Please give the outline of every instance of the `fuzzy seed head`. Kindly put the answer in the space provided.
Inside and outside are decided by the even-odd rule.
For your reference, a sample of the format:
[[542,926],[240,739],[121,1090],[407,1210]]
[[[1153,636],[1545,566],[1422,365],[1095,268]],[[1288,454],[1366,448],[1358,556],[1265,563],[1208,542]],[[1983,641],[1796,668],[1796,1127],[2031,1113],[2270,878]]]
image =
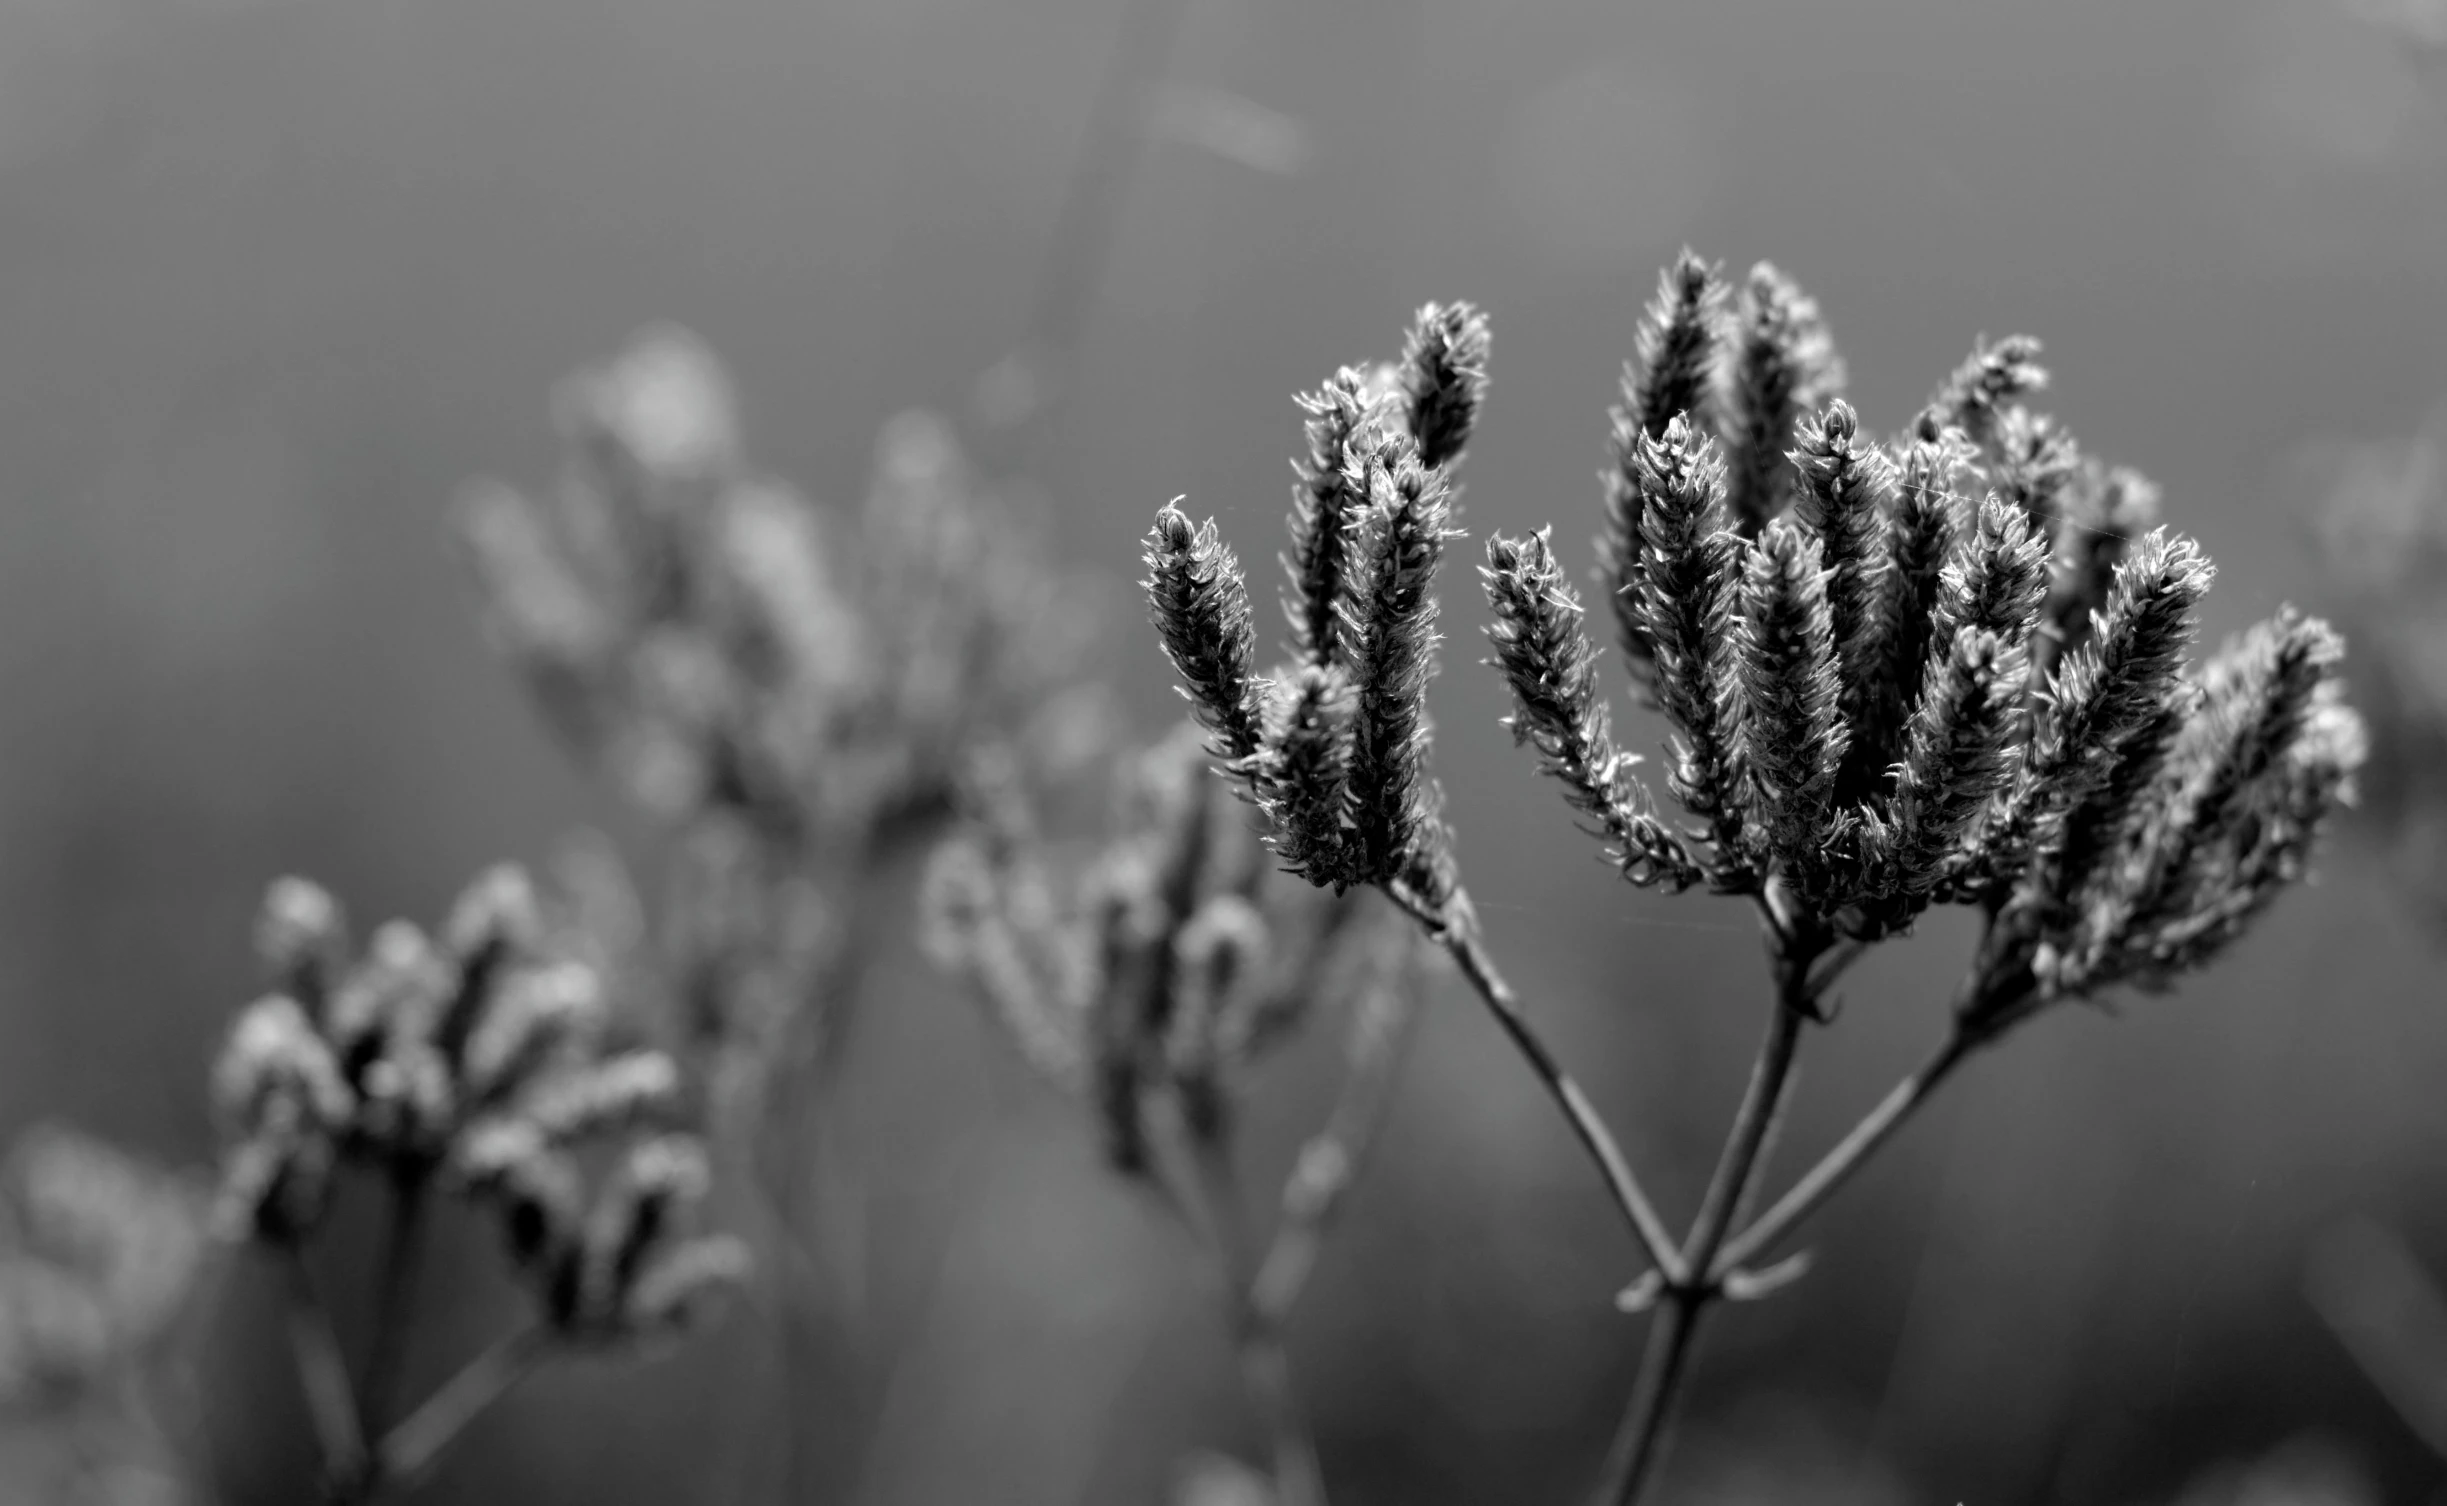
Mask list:
[[1820,542],[1795,520],[1779,519],[1761,534],[1749,557],[1737,634],[1741,696],[1744,712],[1742,756],[1772,857],[1790,874],[1815,872],[1827,834],[1825,820],[1848,737],[1840,712],[1840,680]]
[[1290,627],[1292,656],[1310,665],[1337,662],[1341,655],[1347,583],[1357,536],[1369,501],[1367,460],[1374,454],[1386,415],[1385,394],[1364,372],[1345,367],[1316,392],[1298,397],[1306,420],[1307,456],[1293,463],[1297,478],[1289,520],[1289,547],[1283,558],[1288,587],[1284,605]]
[[1450,304],[1429,303],[1419,310],[1408,333],[1398,378],[1406,407],[1407,425],[1422,464],[1431,468],[1453,464],[1466,446],[1484,399],[1490,338],[1488,321],[1483,312],[1467,302]]
[[1735,528],[1750,537],[1783,510],[1790,497],[1794,480],[1785,459],[1800,419],[1843,391],[1845,371],[1815,302],[1773,265],[1762,262],[1753,269],[1737,301],[1720,413],[1729,466],[1728,505]]
[[1161,508],[1147,538],[1143,557],[1150,574],[1142,584],[1161,643],[1198,721],[1211,734],[1210,752],[1231,763],[1248,759],[1258,746],[1257,686],[1253,673],[1255,636],[1246,584],[1237,558],[1222,541],[1213,519],[1195,528],[1176,505]]

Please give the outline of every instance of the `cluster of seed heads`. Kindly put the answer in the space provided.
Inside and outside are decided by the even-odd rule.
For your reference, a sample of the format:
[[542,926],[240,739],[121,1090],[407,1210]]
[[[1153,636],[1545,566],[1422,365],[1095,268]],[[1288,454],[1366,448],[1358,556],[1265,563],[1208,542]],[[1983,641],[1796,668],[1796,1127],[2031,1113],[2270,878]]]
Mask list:
[[2199,666],[2187,657],[2213,569],[2196,544],[2158,525],[2155,487],[2085,455],[2061,426],[2021,403],[2047,383],[2027,337],[1980,346],[1899,437],[1876,440],[1840,395],[1844,373],[1811,301],[1764,264],[1732,298],[1708,265],[1685,252],[1648,309],[1615,416],[1600,577],[1636,693],[1672,727],[1666,783],[1691,819],[1668,829],[1612,739],[1579,601],[1545,534],[1490,540],[1484,572],[1497,662],[1511,686],[1516,735],[1532,745],[1635,882],[1765,895],[1793,928],[1866,941],[1905,929],[1931,903],[1976,903],[1994,919],[1966,1014],[1996,1024],[2038,1004],[2126,982],[2156,983],[2207,960],[2293,878],[2363,755],[2359,723],[2341,701],[2337,634],[2288,608]]
[[925,893],[925,933],[937,960],[966,977],[1032,1066],[1093,1105],[1111,1162],[1129,1172],[1148,1170],[1148,1111],[1167,1104],[1191,1133],[1213,1141],[1225,1133],[1233,1075],[1293,1033],[1317,1000],[1363,992],[1361,973],[1385,962],[1384,948],[1367,945],[1354,896],[1327,896],[1271,878],[1259,844],[1211,777],[1200,728],[1185,726],[1180,733],[1122,761],[1117,829],[1084,863],[1064,864],[1043,836],[1022,793],[1005,783],[979,789],[977,818],[938,851]]
[[221,1209],[226,1228],[294,1248],[318,1228],[341,1169],[359,1167],[399,1186],[448,1190],[499,1223],[513,1268],[554,1333],[595,1340],[654,1335],[686,1322],[702,1302],[743,1275],[744,1254],[730,1238],[687,1234],[687,1216],[708,1190],[705,1155],[693,1136],[677,1131],[680,1069],[663,1051],[619,1045],[597,974],[562,951],[526,875],[508,866],[484,873],[459,898],[437,937],[403,920],[384,924],[357,950],[337,901],[320,887],[293,877],[271,886],[256,937],[275,989],[240,1014],[214,1073],[214,1096],[229,1135]]
[[1195,527],[1175,505],[1162,509],[1146,542],[1147,590],[1160,639],[1210,740],[1209,751],[1269,817],[1276,851],[1286,869],[1339,892],[1356,886],[1393,885],[1431,909],[1448,903],[1455,887],[1440,792],[1427,770],[1430,730],[1424,701],[1438,643],[1435,577],[1452,529],[1453,475],[1484,395],[1488,338],[1485,317],[1467,304],[1422,308],[1398,363],[1370,371],[1347,367],[1300,401],[1307,415],[1307,455],[1299,460],[1284,563],[1290,661],[1267,678],[1256,674],[1255,629],[1240,565],[1211,522]]
[[[2086,455],[2063,427],[2021,401],[2047,384],[2034,340],[1982,343],[1897,438],[1871,437],[1841,395],[1846,374],[1813,300],[1764,263],[1735,292],[1688,252],[1660,278],[1615,410],[1599,580],[1636,693],[1672,726],[1666,785],[1689,819],[1669,823],[1614,739],[1577,593],[1545,534],[1490,539],[1484,573],[1495,656],[1515,702],[1512,723],[1634,883],[1760,894],[1796,930],[1863,941],[1899,932],[1932,903],[1977,903],[1993,917],[1982,977],[1964,1007],[1986,1021],[2121,982],[2157,983],[2210,957],[2293,878],[2363,755],[2359,723],[2340,701],[2340,640],[2325,624],[2285,610],[2199,667],[2188,656],[2212,568],[2196,544],[2159,526],[2154,486]],[[1292,663],[1260,678],[1244,578],[1216,531],[1165,508],[1149,538],[1147,588],[1165,648],[1224,765],[1268,813],[1284,864],[1322,884],[1398,883],[1431,908],[1451,889],[1448,843],[1426,767],[1425,681],[1434,664],[1434,572],[1449,528],[1451,466],[1484,386],[1485,321],[1473,310],[1428,308],[1390,380],[1345,371],[1304,402],[1311,416],[1286,557]]]
[[904,415],[886,428],[865,513],[847,528],[745,459],[730,383],[712,354],[688,334],[665,328],[642,333],[619,358],[568,380],[557,402],[568,454],[558,486],[544,498],[485,483],[465,495],[456,520],[482,587],[490,633],[566,740],[648,811],[680,827],[674,909],[706,911],[693,886],[712,883],[737,901],[718,940],[681,934],[670,949],[687,1018],[756,1061],[772,1055],[772,1015],[822,992],[817,974],[829,913],[807,877],[831,865],[852,870],[886,832],[946,809],[963,761],[978,743],[1075,723],[1051,692],[1074,674],[1087,622],[1080,595],[1045,568],[1012,518],[983,494],[946,426],[927,415]]

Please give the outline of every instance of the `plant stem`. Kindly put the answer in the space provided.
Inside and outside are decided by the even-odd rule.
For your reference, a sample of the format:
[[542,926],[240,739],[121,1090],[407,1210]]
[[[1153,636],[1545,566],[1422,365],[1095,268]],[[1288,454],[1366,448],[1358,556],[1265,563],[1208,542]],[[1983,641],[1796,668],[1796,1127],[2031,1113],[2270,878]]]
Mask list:
[[420,1477],[468,1426],[530,1372],[548,1354],[550,1342],[547,1330],[528,1326],[500,1340],[473,1359],[383,1438],[371,1472],[379,1485],[395,1489]]
[[1251,1405],[1267,1428],[1272,1444],[1274,1497],[1279,1506],[1326,1506],[1321,1467],[1291,1384],[1279,1313],[1266,1310],[1256,1301],[1249,1233],[1229,1149],[1221,1136],[1193,1132],[1188,1135],[1196,1198],[1216,1259],[1237,1360]]
[[1283,1189],[1278,1224],[1249,1287],[1249,1302],[1269,1324],[1282,1324],[1304,1288],[1345,1194],[1381,1128],[1404,1055],[1419,1016],[1418,1001],[1406,978],[1393,978],[1381,998],[1385,1016],[1372,1023],[1363,1018],[1356,1027],[1351,1057],[1339,1094],[1325,1126],[1304,1145]]
[[378,1280],[374,1331],[359,1398],[362,1428],[368,1435],[380,1430],[391,1407],[405,1359],[409,1302],[418,1269],[429,1177],[422,1167],[400,1170],[390,1180],[390,1217]]
[[1928,1061],[1901,1082],[1783,1196],[1723,1250],[1713,1274],[1718,1278],[1759,1260],[1806,1220],[1876,1151],[1900,1129],[1983,1040],[1958,1027],[1951,1029]]
[[1681,1276],[1664,1283],[1634,1391],[1609,1453],[1599,1499],[1610,1506],[1631,1506],[1646,1488],[1664,1457],[1676,1406],[1706,1308],[1723,1293],[1715,1272],[1719,1251],[1760,1170],[1791,1083],[1802,1029],[1815,1004],[1809,976],[1820,946],[1815,939],[1795,937],[1769,915],[1778,984],[1765,1034],[1741,1105],[1680,1257]]
[[1457,890],[1443,907],[1433,907],[1398,883],[1385,885],[1389,897],[1416,920],[1451,957],[1560,1110],[1601,1173],[1617,1205],[1651,1265],[1670,1287],[1684,1280],[1685,1268],[1670,1236],[1601,1117],[1528,1020],[1517,997],[1480,944],[1466,895]]
[[338,1500],[364,1499],[361,1484],[367,1474],[366,1442],[345,1359],[326,1304],[298,1245],[284,1241],[278,1248],[285,1282],[284,1299],[287,1327],[301,1383],[319,1443],[331,1495]]

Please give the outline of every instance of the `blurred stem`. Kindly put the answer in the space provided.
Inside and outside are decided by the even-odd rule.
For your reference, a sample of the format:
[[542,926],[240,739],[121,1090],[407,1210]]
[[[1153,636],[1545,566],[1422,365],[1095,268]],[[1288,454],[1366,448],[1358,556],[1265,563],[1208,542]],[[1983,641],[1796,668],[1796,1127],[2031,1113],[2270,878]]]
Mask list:
[[1682,1282],[1685,1269],[1671,1237],[1597,1110],[1528,1020],[1517,995],[1499,973],[1477,937],[1474,916],[1466,896],[1459,888],[1442,907],[1430,905],[1397,881],[1386,885],[1386,892],[1450,956],[1560,1110],[1596,1166],[1649,1263],[1669,1286]]
[[1343,1200],[1381,1129],[1420,1011],[1406,962],[1388,986],[1383,1001],[1389,1015],[1371,1030],[1365,1020],[1358,1022],[1352,1056],[1327,1124],[1304,1145],[1284,1186],[1277,1228],[1249,1286],[1249,1303],[1271,1324],[1282,1324],[1304,1289]]
[[1018,346],[1005,360],[1039,390],[1012,445],[1012,464],[1030,470],[1038,443],[1053,432],[1057,414],[1076,375],[1076,358],[1094,298],[1111,256],[1131,175],[1145,142],[1152,103],[1187,7],[1187,0],[1126,0],[1062,193],[1030,313]]
[[374,1327],[370,1352],[359,1397],[361,1427],[368,1435],[380,1429],[392,1406],[405,1356],[410,1300],[419,1264],[430,1177],[424,1167],[401,1169],[390,1178],[389,1221],[378,1280]]
[[284,1279],[286,1323],[300,1379],[323,1459],[329,1496],[335,1501],[369,1500],[366,1444],[355,1395],[330,1313],[299,1244],[284,1239],[277,1248]]
[[1251,1238],[1237,1174],[1224,1133],[1190,1128],[1186,1135],[1192,1174],[1191,1204],[1198,1214],[1216,1261],[1230,1331],[1247,1396],[1270,1436],[1276,1506],[1327,1506],[1321,1467],[1292,1385],[1280,1314],[1257,1302]]
[[[938,830],[940,810],[930,805],[887,816],[850,848],[845,865],[834,871],[826,893],[847,898],[839,941],[818,964],[761,1107],[762,1170],[777,1236],[782,1380],[780,1394],[781,1501],[793,1505],[822,1495],[814,1474],[827,1439],[858,1441],[867,1430],[855,1424],[829,1435],[816,1420],[849,1410],[839,1401],[827,1406],[821,1394],[828,1365],[825,1316],[828,1307],[847,1314],[848,1302],[830,1302],[833,1266],[821,1249],[815,1225],[825,1212],[819,1189],[838,1206],[859,1193],[856,1165],[834,1150],[842,1126],[835,1091],[847,1036],[878,950],[893,931],[878,922],[887,898],[882,880],[910,853],[926,851]],[[836,1336],[848,1333],[845,1315],[833,1325]]]
[[530,1326],[504,1337],[473,1359],[384,1437],[373,1463],[374,1487],[400,1489],[420,1478],[465,1429],[534,1369],[550,1350],[550,1336],[545,1328]]

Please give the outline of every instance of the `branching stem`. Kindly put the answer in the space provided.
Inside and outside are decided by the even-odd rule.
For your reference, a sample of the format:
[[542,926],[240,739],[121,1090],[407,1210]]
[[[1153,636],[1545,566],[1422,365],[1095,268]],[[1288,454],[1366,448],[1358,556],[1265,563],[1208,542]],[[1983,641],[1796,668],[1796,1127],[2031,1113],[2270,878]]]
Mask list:
[[1725,1291],[1717,1272],[1721,1249],[1761,1170],[1792,1081],[1802,1030],[1818,1009],[1812,974],[1825,940],[1763,899],[1762,906],[1778,983],[1768,1023],[1749,1083],[1700,1208],[1678,1258],[1678,1273],[1663,1280],[1638,1379],[1609,1454],[1598,1499],[1605,1506],[1632,1506],[1650,1482],[1664,1456],[1675,1411],[1705,1312]]
[[373,1465],[374,1480],[383,1488],[400,1489],[417,1480],[470,1425],[536,1367],[551,1350],[549,1331],[529,1326],[502,1338],[472,1360],[384,1437]]
[[1684,1279],[1685,1268],[1669,1232],[1636,1178],[1604,1120],[1529,1021],[1516,994],[1497,970],[1477,937],[1475,921],[1466,896],[1457,890],[1445,906],[1431,906],[1399,883],[1387,884],[1385,892],[1447,952],[1494,1016],[1500,1028],[1543,1085],[1602,1174],[1608,1189],[1650,1264],[1671,1287]]
[[1720,1279],[1763,1258],[1804,1222],[1927,1102],[1936,1090],[1982,1043],[1982,1039],[1955,1027],[1922,1066],[1898,1083],[1851,1131],[1745,1231],[1726,1246],[1718,1260],[1715,1275]]

